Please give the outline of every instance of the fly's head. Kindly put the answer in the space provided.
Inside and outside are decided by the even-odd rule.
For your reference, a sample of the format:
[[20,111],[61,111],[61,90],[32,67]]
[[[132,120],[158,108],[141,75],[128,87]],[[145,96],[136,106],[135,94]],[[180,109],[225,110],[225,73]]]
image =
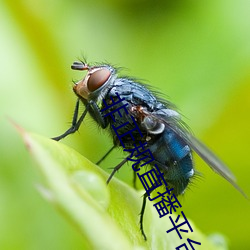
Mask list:
[[116,75],[115,69],[109,65],[89,66],[88,64],[81,62],[74,62],[71,67],[72,69],[77,70],[86,70],[87,72],[86,76],[81,80],[74,85],[73,89],[76,95],[82,99],[86,100],[86,101],[90,99],[96,99],[103,96],[104,91],[105,87],[112,83],[113,82]]

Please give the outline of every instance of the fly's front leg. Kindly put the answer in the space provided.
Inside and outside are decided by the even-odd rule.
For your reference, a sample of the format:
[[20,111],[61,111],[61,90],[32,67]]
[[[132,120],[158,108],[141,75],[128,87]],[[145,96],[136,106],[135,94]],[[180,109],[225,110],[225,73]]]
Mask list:
[[107,122],[105,118],[101,112],[100,108],[98,107],[97,103],[91,100],[89,101],[90,109],[90,113],[94,116],[96,121],[103,129],[107,127]]
[[58,141],[62,139],[70,134],[71,134],[77,131],[79,128],[89,109],[89,105],[86,106],[86,108],[80,117],[78,121],[77,118],[78,120],[79,104],[79,98],[76,103],[71,127],[64,133],[62,135],[52,138],[54,140]]

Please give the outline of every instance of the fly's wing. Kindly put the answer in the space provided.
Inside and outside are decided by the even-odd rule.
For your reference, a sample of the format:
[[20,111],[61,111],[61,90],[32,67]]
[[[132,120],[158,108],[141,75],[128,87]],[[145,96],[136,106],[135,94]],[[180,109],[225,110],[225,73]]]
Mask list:
[[[169,128],[173,131],[183,140],[210,166],[213,170],[224,178],[230,183],[243,195],[248,199],[246,195],[242,190],[236,183],[236,179],[232,172],[228,168],[216,155],[201,142],[192,135],[181,121],[179,116],[174,114],[178,112],[172,111],[170,112],[167,108],[166,110],[162,110],[158,112],[151,113],[155,120]],[[171,112],[175,112],[172,115]]]
[[[201,142],[196,138],[190,134],[183,135],[183,133],[181,136],[194,151],[210,166],[213,170],[224,178],[230,183],[243,195],[248,199],[248,198],[241,188],[237,185],[235,176],[233,174],[225,164],[209,149]],[[177,131],[176,132],[179,134]]]

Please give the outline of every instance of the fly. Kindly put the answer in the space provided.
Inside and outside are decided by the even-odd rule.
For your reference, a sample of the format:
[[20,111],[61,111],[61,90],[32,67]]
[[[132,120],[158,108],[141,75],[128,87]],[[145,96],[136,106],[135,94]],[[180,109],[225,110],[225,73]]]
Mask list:
[[[172,193],[176,195],[183,194],[195,173],[194,164],[192,157],[192,151],[196,152],[212,169],[224,178],[246,197],[244,193],[236,183],[236,179],[232,173],[220,159],[202,143],[191,134],[181,119],[180,114],[175,110],[175,106],[170,102],[160,98],[145,85],[131,78],[125,77],[119,77],[115,68],[107,64],[91,66],[84,62],[74,62],[71,67],[74,70],[78,70],[87,71],[87,75],[73,86],[73,90],[78,98],[76,104],[71,127],[63,134],[52,139],[58,141],[78,130],[88,112],[98,125],[103,129],[108,129],[112,136],[113,140],[113,146],[98,163],[99,163],[116,147],[122,146],[120,142],[117,138],[117,134],[112,129],[112,125],[122,124],[126,122],[126,116],[117,116],[115,121],[110,117],[103,115],[102,111],[105,107],[104,103],[108,103],[112,100],[117,100],[118,96],[123,99],[120,105],[128,105],[128,113],[137,123],[141,132],[141,136],[136,131],[134,135],[135,142],[139,140],[143,143],[147,143],[147,148],[150,149],[155,161],[149,165],[153,168],[156,161],[169,187],[173,189]],[[143,216],[148,195],[144,194],[140,220],[140,228],[145,239],[146,237],[143,228]],[[126,149],[132,149],[134,144],[129,135],[124,137],[124,144]],[[126,158],[114,168],[107,182],[108,183],[116,172],[129,160]],[[85,107],[84,111],[78,118],[80,101]],[[129,122],[124,131],[132,126]]]

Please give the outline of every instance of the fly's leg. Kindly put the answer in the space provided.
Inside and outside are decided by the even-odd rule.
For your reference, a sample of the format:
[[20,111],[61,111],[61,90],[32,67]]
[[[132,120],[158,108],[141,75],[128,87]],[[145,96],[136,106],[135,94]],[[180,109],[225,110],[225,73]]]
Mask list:
[[100,160],[95,164],[98,165],[111,153],[115,147],[114,145]]
[[139,168],[139,164],[138,164],[134,167],[133,168],[134,172],[133,173],[133,186],[136,190],[137,189],[136,186],[136,180],[137,176],[136,171],[139,171],[137,169]]
[[116,172],[129,160],[126,158],[114,168],[107,181],[107,184],[109,184],[109,183]]
[[[152,189],[152,187],[145,193],[144,193],[143,197],[143,201],[141,210],[140,215],[140,229],[145,241],[147,240],[146,234],[145,234],[143,226],[143,222],[144,214],[146,206],[146,200],[149,195],[150,197],[150,195],[154,189]],[[159,184],[159,181],[156,182]]]
[[136,190],[136,178],[137,176],[135,170],[133,173],[133,186]]
[[89,109],[89,105],[88,104],[86,108],[80,117],[78,121],[77,122],[78,117],[79,105],[79,98],[76,103],[71,127],[64,133],[62,135],[52,138],[54,140],[58,141],[62,139],[70,134],[71,134],[77,131],[79,128]]
[[107,127],[107,123],[102,114],[100,109],[96,103],[92,100],[90,100],[89,103],[91,110],[91,114],[92,112],[98,124],[101,125],[101,126],[103,129]]
[[146,194],[145,192],[143,196],[143,201],[141,210],[140,215],[140,229],[145,241],[147,240],[146,234],[145,234],[143,226],[143,219],[146,206],[146,200],[148,196],[147,192]]

